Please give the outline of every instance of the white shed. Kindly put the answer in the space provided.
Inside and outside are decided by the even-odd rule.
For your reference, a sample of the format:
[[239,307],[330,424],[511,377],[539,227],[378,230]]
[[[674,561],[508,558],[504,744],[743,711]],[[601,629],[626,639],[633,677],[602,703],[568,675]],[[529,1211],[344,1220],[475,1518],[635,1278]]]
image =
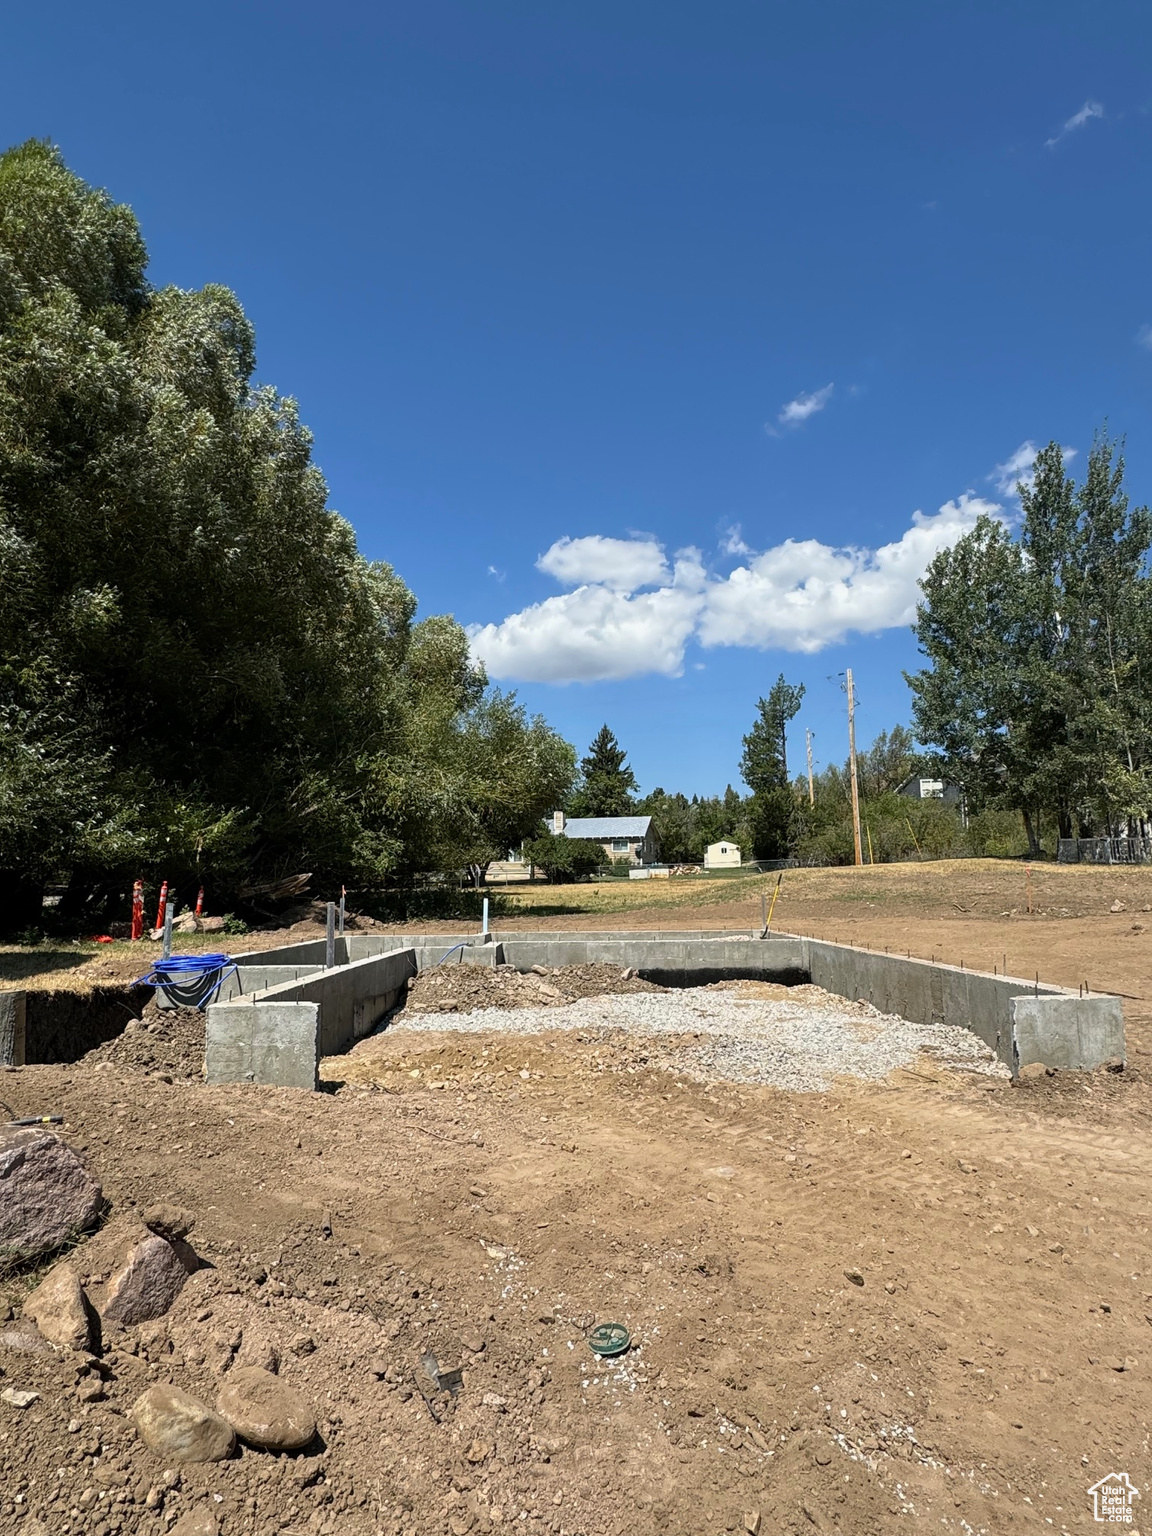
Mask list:
[[721,841],[708,846],[705,851],[704,862],[704,868],[716,868],[737,867],[741,866],[741,854],[739,846],[733,842],[727,841]]

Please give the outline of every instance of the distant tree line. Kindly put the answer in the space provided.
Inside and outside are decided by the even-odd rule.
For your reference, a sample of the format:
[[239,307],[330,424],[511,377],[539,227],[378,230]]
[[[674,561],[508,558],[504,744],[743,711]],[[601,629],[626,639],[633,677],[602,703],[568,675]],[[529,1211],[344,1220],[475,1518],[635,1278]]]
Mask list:
[[254,332],[234,294],[214,284],[192,292],[147,283],[145,246],[133,212],[78,179],[51,146],[31,141],[0,157],[0,932],[39,919],[45,884],[61,883],[64,920],[93,926],[125,908],[133,878],[169,879],[189,898],[204,883],[217,903],[253,881],[310,870],[316,888],[378,888],[425,871],[481,866],[519,842],[573,787],[574,750],[511,695],[489,688],[458,624],[443,615],[416,621],[416,599],[391,567],[361,557],[350,525],[332,510],[294,401],[254,382]]

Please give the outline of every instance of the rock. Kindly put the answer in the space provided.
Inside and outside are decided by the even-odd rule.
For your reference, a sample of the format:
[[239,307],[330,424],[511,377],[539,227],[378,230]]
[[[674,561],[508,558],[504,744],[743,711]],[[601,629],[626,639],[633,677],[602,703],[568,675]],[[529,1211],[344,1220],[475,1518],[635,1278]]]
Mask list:
[[95,1225],[103,1207],[102,1189],[75,1153],[59,1136],[40,1128],[5,1128],[0,1128],[0,1262],[23,1261],[56,1251],[71,1239]]
[[215,1516],[207,1509],[191,1511],[182,1516],[170,1529],[169,1536],[220,1536],[220,1525]]
[[195,1228],[195,1215],[184,1208],[167,1202],[153,1205],[146,1209],[142,1218],[144,1225],[153,1233],[172,1243],[184,1238]]
[[863,1287],[865,1283],[864,1275],[857,1269],[846,1269],[844,1272],[845,1278],[851,1283],[859,1287]]
[[289,1346],[292,1353],[301,1357],[310,1355],[316,1350],[315,1340],[309,1334],[298,1334],[292,1340]]
[[90,1377],[81,1382],[77,1389],[77,1398],[82,1403],[93,1403],[103,1401],[106,1395],[103,1383],[98,1377]]
[[299,1450],[308,1444],[316,1434],[315,1416],[302,1396],[270,1372],[256,1367],[236,1367],[230,1374],[217,1399],[218,1410],[244,1442],[261,1449],[282,1452]]
[[759,1509],[752,1509],[744,1512],[743,1523],[744,1530],[751,1536],[759,1536],[761,1525],[761,1514]]
[[1111,913],[1120,913],[1126,910],[1125,904],[1117,899],[1113,901],[1109,909]]
[[275,1344],[266,1336],[246,1332],[235,1361],[235,1368],[257,1368],[274,1375],[278,1372],[280,1363],[280,1354]]
[[21,1352],[49,1352],[50,1346],[30,1321],[18,1324],[11,1328],[0,1331],[0,1350],[11,1350]]
[[22,1390],[11,1388],[6,1388],[0,1394],[0,1399],[11,1406],[22,1410],[27,1408],[39,1398],[40,1394],[34,1391]]
[[466,1452],[466,1460],[473,1465],[478,1465],[482,1463],[490,1456],[492,1449],[491,1445],[479,1439],[474,1439]]
[[69,1262],[56,1265],[26,1299],[23,1308],[24,1315],[32,1319],[43,1337],[51,1343],[66,1349],[88,1351],[92,1342],[91,1312],[76,1271]]
[[485,1340],[482,1334],[476,1329],[469,1326],[465,1326],[459,1330],[459,1339],[464,1348],[475,1354],[481,1353],[485,1347]]
[[162,1317],[171,1307],[188,1277],[189,1269],[173,1244],[156,1235],[150,1235],[130,1250],[123,1264],[109,1279],[100,1311],[105,1321],[129,1326]]
[[131,1411],[140,1438],[167,1463],[199,1463],[220,1461],[228,1457],[234,1449],[235,1436],[231,1425],[192,1395],[169,1383],[152,1386],[136,1400]]
[[1046,1066],[1040,1062],[1032,1062],[1026,1064],[1019,1069],[1018,1080],[1024,1082],[1038,1081],[1046,1076]]

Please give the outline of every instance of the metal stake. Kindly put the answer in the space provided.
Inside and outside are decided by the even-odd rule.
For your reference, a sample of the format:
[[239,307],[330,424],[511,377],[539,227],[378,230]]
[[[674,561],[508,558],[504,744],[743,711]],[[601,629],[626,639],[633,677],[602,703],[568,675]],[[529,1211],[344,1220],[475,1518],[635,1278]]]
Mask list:
[[172,930],[174,903],[170,903],[166,906],[163,927],[162,958],[166,959],[171,956],[172,948]]
[[336,903],[328,902],[326,913],[326,940],[325,969],[335,968],[335,943]]

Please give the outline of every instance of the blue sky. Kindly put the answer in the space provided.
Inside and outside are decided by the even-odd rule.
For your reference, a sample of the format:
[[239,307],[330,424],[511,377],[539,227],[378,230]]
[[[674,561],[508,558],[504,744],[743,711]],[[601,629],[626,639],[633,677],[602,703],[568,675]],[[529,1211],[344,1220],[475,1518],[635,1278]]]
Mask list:
[[1152,394],[1152,9],[1141,3],[671,3],[301,4],[81,5],[69,1],[6,16],[1,54],[0,139],[50,136],[76,170],[137,209],[151,252],[153,282],[234,287],[257,327],[259,376],[298,398],[333,496],[369,556],[391,560],[417,592],[423,613],[449,611],[471,627],[492,671],[582,748],[605,719],[627,747],[643,786],[711,793],[736,778],[741,734],[779,671],[809,689],[793,749],[798,766],[806,723],[822,763],[846,754],[840,673],[855,668],[863,739],[909,715],[901,670],[917,664],[907,617],[923,562],[989,502],[1012,512],[1008,466],[1024,444],[1057,439],[1083,456],[1099,423],[1127,436],[1130,491],[1152,496],[1148,417]]

